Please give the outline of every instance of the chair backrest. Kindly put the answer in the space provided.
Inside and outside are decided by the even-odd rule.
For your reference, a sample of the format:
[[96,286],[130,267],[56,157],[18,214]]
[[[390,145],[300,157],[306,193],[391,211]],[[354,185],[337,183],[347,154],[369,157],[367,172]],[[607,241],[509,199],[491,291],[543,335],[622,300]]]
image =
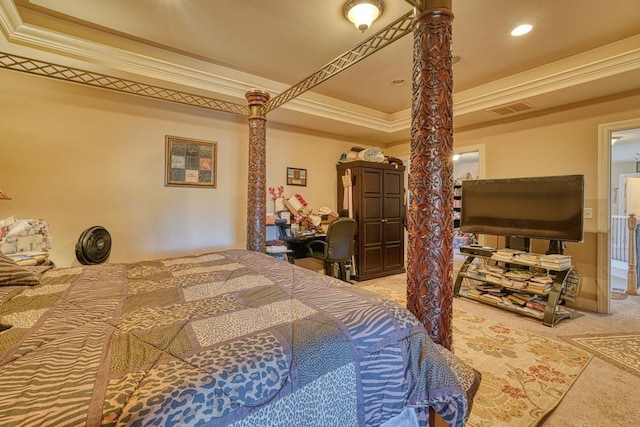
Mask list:
[[354,248],[354,238],[356,233],[357,225],[356,221],[350,218],[338,218],[329,224],[326,237],[327,247],[327,260],[341,261],[345,261],[349,259],[353,256]]
[[278,220],[280,219],[276,220],[276,225],[278,229],[278,235],[280,239],[291,236],[290,229],[290,225],[286,223],[286,220]]

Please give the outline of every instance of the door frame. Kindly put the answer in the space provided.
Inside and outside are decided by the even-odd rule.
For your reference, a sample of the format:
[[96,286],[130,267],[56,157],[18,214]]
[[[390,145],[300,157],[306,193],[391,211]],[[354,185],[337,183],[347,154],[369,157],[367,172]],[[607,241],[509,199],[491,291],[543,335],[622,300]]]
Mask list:
[[[453,154],[464,154],[462,153],[477,151],[478,153],[478,178],[481,179],[486,178],[485,144],[483,143],[479,144],[459,146],[454,146]],[[408,178],[410,171],[410,162],[411,154],[401,156],[397,156],[402,160],[404,165],[406,166],[404,175],[405,185],[405,190],[408,194],[405,198],[405,209],[408,209],[408,197],[409,193]],[[406,267],[408,244],[408,232],[405,226],[404,234],[405,232],[405,245],[404,249],[405,255],[405,267]]]
[[611,202],[610,198],[611,180],[611,133],[618,131],[636,128],[640,128],[640,118],[626,120],[598,125],[598,165],[597,188],[597,264],[596,293],[597,313],[611,314],[611,292],[610,279],[611,261],[610,234]]
[[481,179],[485,178],[485,144],[477,144],[473,145],[468,145],[456,147],[454,145],[454,154],[460,154],[477,151],[478,153],[478,178]]

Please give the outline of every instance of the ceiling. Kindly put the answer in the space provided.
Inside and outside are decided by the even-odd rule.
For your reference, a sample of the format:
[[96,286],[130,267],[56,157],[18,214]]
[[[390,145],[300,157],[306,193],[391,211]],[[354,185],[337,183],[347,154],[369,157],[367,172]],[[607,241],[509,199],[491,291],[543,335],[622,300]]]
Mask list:
[[[386,0],[383,16],[363,34],[342,16],[343,0],[81,0],[0,0],[0,23],[5,37],[0,37],[0,51],[180,90],[246,105],[244,93],[254,86],[269,91],[272,97],[311,74],[412,9],[405,0]],[[640,0],[518,0],[452,0],[454,16],[452,53],[461,59],[453,68],[455,130],[466,129],[581,103],[640,92]],[[273,111],[267,117],[270,126],[288,125],[356,142],[386,145],[409,140],[411,95],[412,41],[411,33]],[[518,38],[508,35],[511,29],[524,21],[534,26],[530,34]],[[515,103],[530,109],[514,113],[503,106]],[[404,78],[405,85],[393,86],[391,81]]]

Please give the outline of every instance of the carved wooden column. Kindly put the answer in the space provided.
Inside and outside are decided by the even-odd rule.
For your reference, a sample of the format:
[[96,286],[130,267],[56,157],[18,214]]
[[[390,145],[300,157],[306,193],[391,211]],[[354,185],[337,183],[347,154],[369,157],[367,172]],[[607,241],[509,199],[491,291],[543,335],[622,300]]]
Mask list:
[[262,106],[269,100],[270,96],[265,90],[253,89],[248,91],[245,95],[249,105],[249,148],[247,210],[247,250],[265,252],[266,248],[266,141],[266,119],[261,110]]
[[452,64],[451,43],[453,14],[451,10],[451,1],[427,2],[425,9],[416,16],[413,29],[414,39],[413,89],[410,168],[409,177],[410,204],[408,218],[409,237],[407,279],[407,306],[425,326],[433,340],[447,348],[452,349],[453,247],[453,154]]

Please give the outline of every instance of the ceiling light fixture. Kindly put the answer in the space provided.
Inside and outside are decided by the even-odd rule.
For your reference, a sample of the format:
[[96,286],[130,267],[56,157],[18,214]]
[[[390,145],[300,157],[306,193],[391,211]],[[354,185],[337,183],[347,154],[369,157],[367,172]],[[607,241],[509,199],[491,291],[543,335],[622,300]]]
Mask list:
[[453,155],[453,160],[454,162],[460,159],[461,155],[462,154],[457,154],[457,153]]
[[343,7],[343,13],[346,18],[355,25],[355,27],[363,32],[368,29],[377,18],[383,13],[384,5],[382,0],[348,0]]
[[400,78],[399,78],[391,81],[391,85],[396,86],[400,86],[404,85],[406,81],[404,79]]
[[528,24],[524,24],[518,26],[511,31],[511,35],[514,36],[521,36],[528,33],[533,29],[532,25]]

